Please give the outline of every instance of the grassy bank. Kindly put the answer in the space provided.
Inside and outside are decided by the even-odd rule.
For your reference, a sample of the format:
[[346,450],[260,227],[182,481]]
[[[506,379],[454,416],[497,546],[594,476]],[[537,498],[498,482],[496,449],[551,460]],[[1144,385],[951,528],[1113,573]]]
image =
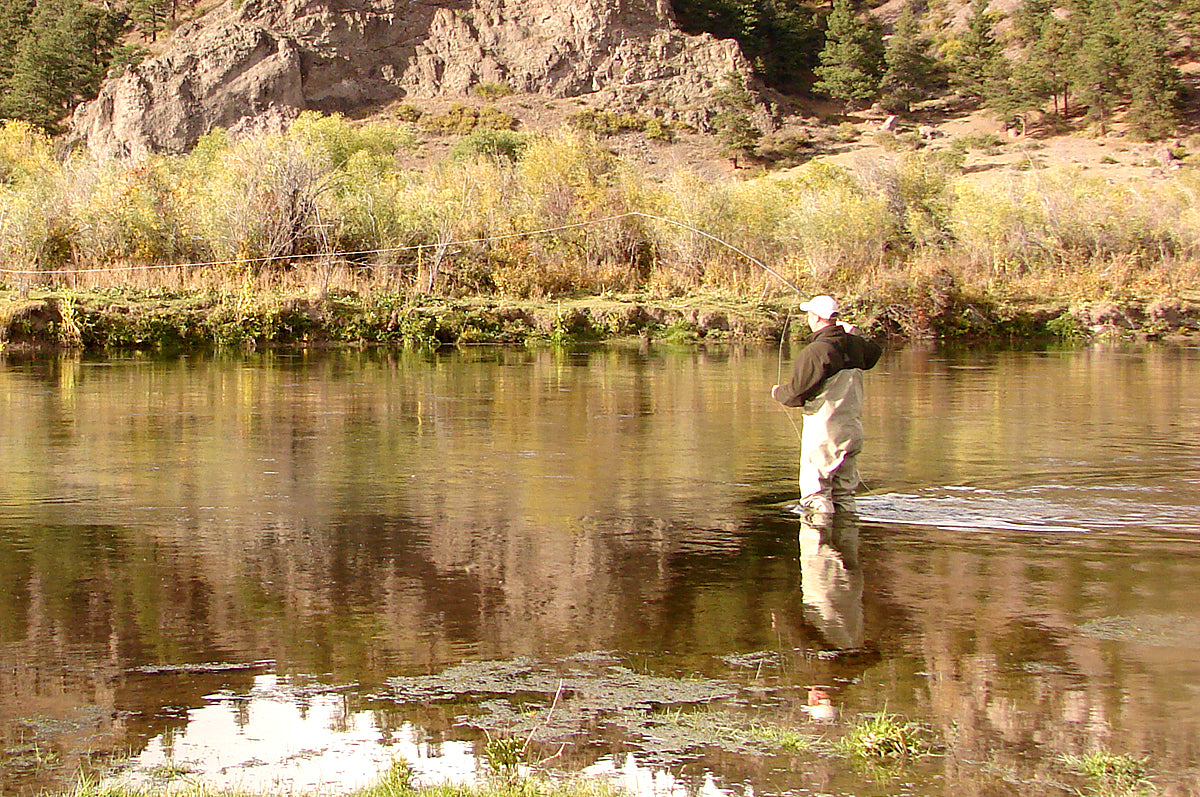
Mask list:
[[[709,295],[659,300],[644,296],[609,296],[540,301],[481,297],[457,298],[335,292],[320,298],[273,291],[251,293],[87,291],[56,290],[28,293],[0,292],[0,350],[24,348],[137,349],[171,351],[213,347],[249,349],[277,346],[379,345],[415,348],[484,343],[520,344],[593,342],[624,338],[676,342],[774,341],[807,333],[795,308],[800,300],[795,295],[757,300]],[[875,337],[894,339],[1131,339],[1195,337],[1200,324],[1200,305],[1181,301],[1085,305],[997,303],[963,296],[950,284],[890,301],[850,300],[844,315]]]
[[[398,758],[374,783],[358,789],[344,790],[328,789],[316,793],[343,797],[629,797],[630,792],[611,780],[581,776],[552,778],[540,773],[522,773],[515,761],[501,761],[490,755],[486,774],[476,782],[419,785],[409,764]],[[860,721],[834,748],[863,773],[863,782],[886,781],[902,770],[904,763],[931,753],[918,726],[887,714]],[[1143,797],[1158,793],[1151,780],[1146,760],[1100,750],[1081,756],[1062,756],[1057,763],[1068,778],[1084,786],[1072,789],[1076,794],[1115,797]],[[194,783],[183,785],[169,778],[154,786],[103,784],[93,781],[82,781],[59,797],[154,797],[163,793],[181,797],[251,797],[250,793],[217,789]]]
[[462,137],[444,162],[415,173],[398,165],[419,140],[405,123],[355,125],[339,117],[302,116],[287,133],[235,142],[216,131],[188,154],[128,162],[55,155],[51,142],[19,122],[0,127],[0,335],[11,345],[147,346],[342,342],[422,345],[484,341],[599,339],[617,335],[713,338],[776,336],[797,293],[832,292],[851,301],[854,319],[877,332],[905,337],[1081,335],[1097,330],[1158,335],[1200,327],[1200,175],[1185,167],[1151,181],[1114,183],[1068,169],[1035,169],[982,178],[963,169],[961,149],[900,151],[848,169],[817,160],[793,169],[712,181],[683,170],[655,179],[622,161],[592,134],[568,131],[547,135],[481,130]]
[[[360,789],[342,792],[342,797],[620,797],[628,793],[605,781],[595,778],[579,778],[556,780],[540,777],[524,777],[508,771],[495,773],[476,784],[446,784],[430,786],[416,785],[411,767],[399,759],[372,784]],[[252,797],[249,793],[219,791],[201,786],[180,787],[176,784],[153,787],[111,786],[84,782],[61,797],[152,797],[160,793],[189,797]],[[321,794],[339,794],[332,791],[322,791]]]

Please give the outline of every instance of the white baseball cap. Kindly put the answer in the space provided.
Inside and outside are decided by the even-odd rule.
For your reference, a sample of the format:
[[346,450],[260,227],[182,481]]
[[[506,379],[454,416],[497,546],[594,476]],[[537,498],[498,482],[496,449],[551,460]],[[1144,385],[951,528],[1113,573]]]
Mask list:
[[800,305],[799,310],[807,312],[811,312],[823,319],[831,319],[838,314],[839,308],[837,301],[831,296],[827,295],[818,295],[805,302]]

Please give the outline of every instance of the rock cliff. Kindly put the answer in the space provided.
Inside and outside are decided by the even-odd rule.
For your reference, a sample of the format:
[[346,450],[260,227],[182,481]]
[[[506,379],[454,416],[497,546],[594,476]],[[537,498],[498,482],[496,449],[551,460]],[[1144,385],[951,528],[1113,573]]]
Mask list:
[[480,83],[504,84],[515,91],[558,97],[588,96],[593,103],[610,109],[634,109],[707,126],[709,97],[731,72],[749,76],[749,66],[735,42],[680,33],[665,0],[244,0],[231,0],[178,29],[162,53],[107,81],[96,99],[77,108],[71,123],[72,138],[100,156],[137,156],[148,152],[185,152],[208,130],[220,126],[236,134],[281,128],[304,109],[364,116],[395,102],[465,95]]

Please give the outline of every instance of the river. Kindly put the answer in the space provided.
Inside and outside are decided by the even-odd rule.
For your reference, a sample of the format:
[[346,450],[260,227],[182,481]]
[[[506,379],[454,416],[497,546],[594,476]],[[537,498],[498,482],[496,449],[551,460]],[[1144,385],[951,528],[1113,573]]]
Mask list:
[[[609,776],[641,794],[1070,794],[1087,784],[1063,762],[1099,750],[1143,759],[1152,784],[1164,794],[1200,794],[1200,407],[1200,349],[1161,345],[1024,350],[911,346],[889,351],[868,377],[860,511],[831,530],[803,526],[794,514],[799,421],[768,397],[790,354],[771,347],[612,346],[588,349],[468,348],[432,353],[338,351],[178,357],[0,354],[0,792],[7,796],[60,787],[81,771],[148,784],[173,779],[254,790],[336,790],[367,782],[399,756],[425,781],[477,778],[487,740],[503,732],[524,740],[542,769]],[[857,722],[884,713],[919,725],[928,755],[873,769],[829,746]],[[728,741],[700,726],[736,715],[815,740],[799,750]]]

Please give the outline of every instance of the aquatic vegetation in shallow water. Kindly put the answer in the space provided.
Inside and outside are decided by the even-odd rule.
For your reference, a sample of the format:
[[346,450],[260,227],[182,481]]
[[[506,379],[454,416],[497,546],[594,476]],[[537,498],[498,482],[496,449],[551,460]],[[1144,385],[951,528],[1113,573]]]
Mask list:
[[660,764],[685,760],[702,747],[749,755],[813,752],[822,739],[784,723],[764,721],[753,712],[724,707],[739,692],[732,683],[702,678],[672,678],[639,673],[619,665],[616,661],[602,657],[597,660],[574,660],[552,665],[525,660],[465,663],[437,675],[390,679],[390,698],[406,702],[450,701],[465,708],[475,706],[460,722],[482,730],[489,739],[486,752],[490,770],[504,772],[528,760],[523,756],[532,744],[580,742],[598,721],[611,728],[619,727],[644,758]]
[[1088,776],[1093,788],[1089,793],[1102,797],[1134,797],[1140,795],[1151,795],[1157,793],[1148,779],[1145,760],[1135,758],[1126,754],[1115,754],[1104,751],[1096,751],[1081,756],[1069,755],[1063,757],[1063,761],[1069,769]]
[[904,758],[922,755],[930,750],[924,738],[925,732],[921,726],[904,720],[900,717],[883,712],[860,720],[840,739],[835,743],[835,748],[843,754],[859,758]]

